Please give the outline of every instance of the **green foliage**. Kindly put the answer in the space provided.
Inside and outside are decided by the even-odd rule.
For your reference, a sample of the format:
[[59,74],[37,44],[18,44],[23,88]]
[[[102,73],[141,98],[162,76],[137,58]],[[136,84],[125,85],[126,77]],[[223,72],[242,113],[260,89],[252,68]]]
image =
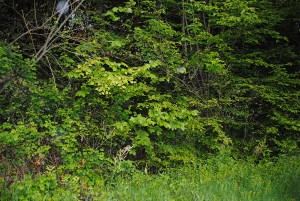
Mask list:
[[94,188],[100,189],[103,188],[104,184],[103,180],[95,175],[94,181],[87,179],[89,178],[66,174],[61,174],[59,175],[57,170],[53,167],[49,166],[46,171],[42,175],[38,175],[34,178],[29,177],[31,176],[26,175],[22,181],[14,183],[11,187],[11,193],[7,194],[8,195],[2,197],[1,200],[59,200],[80,200],[91,199],[92,196],[99,196],[100,193],[94,192]]
[[[227,153],[237,158],[251,158],[256,161],[269,157],[285,154],[291,156],[299,153],[299,134],[300,130],[299,113],[299,31],[297,3],[292,0],[289,5],[284,1],[275,2],[247,0],[177,1],[170,0],[164,1],[86,1],[76,13],[79,17],[73,21],[73,25],[67,25],[58,30],[52,25],[56,18],[50,18],[54,2],[30,2],[17,0],[15,5],[0,6],[0,16],[9,21],[7,30],[1,28],[0,38],[13,43],[0,42],[0,160],[1,184],[10,186],[15,199],[56,199],[66,193],[66,199],[88,199],[93,187],[101,186],[103,181],[113,180],[121,176],[130,177],[138,170],[145,169],[154,172],[173,167],[190,164],[200,158],[207,158],[210,154]],[[199,174],[210,175],[215,171],[216,177],[204,177],[206,190],[225,188],[227,194],[233,188],[242,191],[247,188],[254,189],[268,189],[271,182],[267,179],[257,185],[253,181],[262,178],[258,170],[252,180],[251,170],[240,177],[230,170],[241,172],[241,165],[231,160],[224,159],[224,166],[212,160],[208,160],[210,170],[201,167]],[[232,194],[232,199],[270,195],[258,190],[258,194]],[[175,182],[166,199],[174,199],[173,195],[181,196],[173,189],[175,185],[180,189],[180,184]],[[211,186],[210,181],[222,182],[228,178],[228,186]],[[221,194],[210,194],[202,198],[214,199],[223,198]],[[24,14],[22,18],[13,14],[9,6]],[[234,183],[235,178],[241,178],[241,183]],[[161,182],[168,186],[168,177]],[[196,189],[204,186],[195,184]],[[42,57],[35,59],[40,52]],[[84,183],[91,185],[86,189]],[[23,30],[24,34],[16,37]],[[153,186],[159,185],[154,181]]]

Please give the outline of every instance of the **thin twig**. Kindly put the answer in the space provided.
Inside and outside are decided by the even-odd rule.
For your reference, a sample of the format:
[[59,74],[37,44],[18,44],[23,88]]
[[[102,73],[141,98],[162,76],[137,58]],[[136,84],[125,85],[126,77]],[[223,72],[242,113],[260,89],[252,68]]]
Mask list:
[[48,66],[51,72],[54,84],[55,88],[57,88],[55,77],[52,69],[51,64],[48,57],[46,55],[46,59],[48,63]]
[[28,21],[27,23],[26,19],[24,15],[24,13],[22,10],[22,16],[24,23],[26,27],[29,32],[29,37],[31,41],[32,45],[34,49],[35,54],[36,52],[36,50],[34,42],[31,31],[28,26]]

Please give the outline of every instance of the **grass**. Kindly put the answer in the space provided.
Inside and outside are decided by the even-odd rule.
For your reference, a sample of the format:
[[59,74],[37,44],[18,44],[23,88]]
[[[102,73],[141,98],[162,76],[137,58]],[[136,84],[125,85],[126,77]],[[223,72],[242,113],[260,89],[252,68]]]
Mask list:
[[249,200],[258,201],[288,201],[292,201],[300,200],[300,173],[299,158],[281,158],[276,163],[270,162],[265,162],[257,165],[251,162],[236,161],[228,158],[216,158],[205,162],[194,165],[187,165],[178,170],[171,170],[165,173],[158,175],[149,175],[138,173],[134,174],[130,180],[120,176],[114,183],[107,187],[100,200],[145,200],[161,201],[165,200],[172,201],[204,200],[245,201]]
[[99,178],[94,177],[94,182],[88,183],[88,187],[83,188],[79,177],[70,174],[68,179],[64,179],[64,182],[56,181],[57,176],[54,171],[46,175],[41,175],[35,179],[26,179],[11,186],[11,188],[4,193],[0,200],[93,200],[108,201],[112,200],[131,201],[146,201],[150,200],[157,201],[217,201],[221,200],[228,201],[290,201],[296,201],[300,200],[300,157],[280,157],[274,162],[266,161],[256,164],[250,161],[245,161],[235,160],[229,157],[219,156],[208,160],[195,162],[175,168],[171,168],[159,174],[148,174],[144,172],[137,171],[132,174],[112,175],[110,179],[100,181]]

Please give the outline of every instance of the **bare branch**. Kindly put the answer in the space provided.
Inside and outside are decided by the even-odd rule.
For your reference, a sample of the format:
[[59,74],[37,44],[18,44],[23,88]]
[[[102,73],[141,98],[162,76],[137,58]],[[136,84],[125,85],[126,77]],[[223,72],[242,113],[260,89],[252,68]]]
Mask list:
[[[83,3],[86,0],[81,0],[78,4],[72,11],[56,29],[56,27],[52,28],[52,29],[47,38],[44,44],[36,54],[34,57],[34,58],[36,61],[37,62],[48,52],[50,47],[55,40],[58,37],[54,38],[56,35],[62,28],[67,22],[72,15],[76,12]],[[62,16],[61,13],[57,20],[58,21],[61,17]],[[74,4],[76,2],[75,0]]]

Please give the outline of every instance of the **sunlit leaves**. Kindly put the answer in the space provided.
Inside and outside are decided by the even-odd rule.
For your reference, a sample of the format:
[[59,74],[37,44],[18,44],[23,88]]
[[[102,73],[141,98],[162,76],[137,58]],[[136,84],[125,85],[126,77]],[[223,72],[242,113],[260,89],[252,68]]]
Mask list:
[[203,62],[207,71],[210,72],[220,74],[225,74],[226,70],[225,69],[225,62],[223,61],[219,58],[219,54],[216,52],[209,52],[209,53],[204,55]]
[[[113,89],[117,87],[121,91],[126,89],[127,86],[132,85],[137,83],[136,79],[140,77],[146,78],[150,78],[154,83],[158,78],[150,71],[152,68],[156,68],[159,64],[159,62],[154,61],[150,63],[143,66],[137,67],[129,67],[124,63],[111,62],[108,58],[101,58],[97,58],[88,60],[84,63],[77,66],[79,67],[69,74],[71,77],[78,78],[88,78],[87,85],[92,86],[101,94],[105,95],[110,94]],[[79,95],[83,95],[88,93],[87,88],[83,87]]]

